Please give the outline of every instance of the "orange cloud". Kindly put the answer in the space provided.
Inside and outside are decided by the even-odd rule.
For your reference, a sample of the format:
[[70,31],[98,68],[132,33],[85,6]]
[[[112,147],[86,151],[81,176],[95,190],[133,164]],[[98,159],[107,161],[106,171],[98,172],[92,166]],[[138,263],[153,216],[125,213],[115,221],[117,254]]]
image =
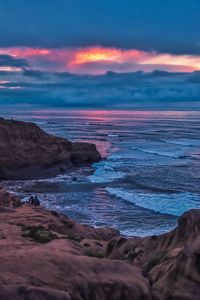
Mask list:
[[[136,49],[129,49],[131,50],[112,48],[107,48],[99,46],[93,46],[95,47],[76,48],[46,49],[21,47],[15,48],[0,48],[0,54],[7,54],[19,58],[25,58],[33,68],[37,68],[42,70],[59,71],[65,71],[79,73],[84,73],[99,74],[104,73],[109,70],[119,72],[128,72],[140,70],[147,71],[158,69],[170,71],[180,71],[191,72],[196,70],[200,70],[200,56],[196,55],[184,55],[162,54],[154,52],[141,51]],[[0,70],[3,68],[8,70],[9,67],[1,67]]]
[[[74,54],[74,59],[70,63],[70,67],[74,70],[78,70],[80,65],[89,64],[100,64],[106,63],[109,68],[109,63],[113,65],[116,64],[130,64],[131,69],[131,63],[134,69],[134,64],[137,64],[137,69],[149,71],[155,69],[165,69],[173,71],[179,71],[192,72],[196,70],[200,70],[200,56],[183,55],[161,54],[154,52],[148,52],[142,51],[135,49],[129,50],[125,50],[113,48],[93,47],[76,50]],[[130,71],[130,69],[127,70]]]
[[88,48],[77,50],[75,54],[75,58],[73,62],[71,63],[76,64],[81,64],[90,62],[105,61],[116,61],[120,59],[120,51],[117,49],[113,49],[97,47],[93,47],[95,48]]
[[149,54],[142,51],[136,50],[124,50],[113,48],[93,47],[89,47],[91,48],[85,48],[75,51],[75,58],[73,62],[72,60],[72,64],[80,64],[96,62],[125,62],[130,60],[134,61],[139,60],[143,57],[144,57]]

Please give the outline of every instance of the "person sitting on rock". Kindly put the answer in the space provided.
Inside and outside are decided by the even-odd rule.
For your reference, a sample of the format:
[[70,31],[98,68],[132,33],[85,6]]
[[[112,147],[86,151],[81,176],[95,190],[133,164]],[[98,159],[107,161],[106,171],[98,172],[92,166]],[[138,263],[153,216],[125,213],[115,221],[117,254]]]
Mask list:
[[33,204],[36,206],[40,206],[40,202],[39,199],[35,196],[33,200]]
[[31,196],[28,201],[29,204],[33,204],[34,200],[34,198],[35,197]]

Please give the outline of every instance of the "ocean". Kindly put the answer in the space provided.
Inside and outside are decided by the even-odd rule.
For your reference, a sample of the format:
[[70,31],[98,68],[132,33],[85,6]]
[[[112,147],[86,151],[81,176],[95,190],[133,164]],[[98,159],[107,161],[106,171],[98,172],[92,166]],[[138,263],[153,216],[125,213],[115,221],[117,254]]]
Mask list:
[[[36,180],[3,182],[3,185],[10,190],[16,192],[25,202],[31,194],[38,195],[42,205],[49,209],[61,212],[80,222],[94,226],[111,226],[117,228],[126,236],[138,236],[155,235],[169,231],[176,226],[178,217],[187,210],[200,207],[200,112],[164,111],[141,111],[87,110],[36,110],[34,111],[17,111],[11,116],[16,119],[35,122],[45,131],[58,136],[66,138],[72,141],[84,141],[95,143],[102,156],[103,160],[90,167],[84,167],[71,174],[59,175],[53,178]],[[5,113],[4,117],[10,117],[10,113]]]

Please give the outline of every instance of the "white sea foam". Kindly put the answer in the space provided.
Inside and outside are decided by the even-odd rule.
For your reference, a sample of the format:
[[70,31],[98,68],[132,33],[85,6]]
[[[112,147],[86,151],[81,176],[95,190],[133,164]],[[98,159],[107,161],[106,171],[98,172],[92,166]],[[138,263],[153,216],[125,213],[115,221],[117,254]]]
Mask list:
[[183,193],[165,194],[140,193],[132,191],[128,191],[121,188],[116,188],[106,187],[106,191],[112,195],[134,204],[139,207],[151,210],[152,211],[159,212],[163,214],[168,214],[176,216],[180,216],[182,214],[186,211],[193,208],[199,208],[200,206],[199,202],[200,198],[200,195],[192,193],[187,192]]
[[146,149],[142,148],[132,147],[133,150],[137,150],[145,153],[157,155],[169,157],[174,158],[178,158],[180,157],[182,153],[179,151],[175,152],[165,151],[161,151]]
[[94,165],[96,168],[96,170],[93,175],[88,176],[88,179],[93,183],[101,183],[112,182],[116,180],[117,179],[124,178],[122,177],[126,176],[126,173],[118,171],[116,171],[113,167],[112,163],[110,163],[107,161],[102,161],[104,162],[100,162]]
[[117,179],[123,178],[126,174],[122,172],[114,172],[101,170],[97,170],[93,175],[89,176],[88,177],[91,183],[101,183],[112,182],[116,180]]
[[179,139],[177,140],[162,140],[166,143],[178,145],[185,146],[196,147],[200,146],[200,141],[195,139]]

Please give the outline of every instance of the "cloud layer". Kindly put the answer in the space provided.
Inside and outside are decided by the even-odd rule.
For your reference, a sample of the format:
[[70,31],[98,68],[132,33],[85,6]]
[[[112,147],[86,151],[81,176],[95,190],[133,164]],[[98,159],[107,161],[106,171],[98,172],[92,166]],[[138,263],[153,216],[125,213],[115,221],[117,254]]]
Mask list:
[[141,51],[137,49],[130,49],[128,50],[116,48],[107,48],[100,46],[92,46],[94,47],[76,48],[48,49],[46,48],[29,48],[25,47],[11,48],[0,48],[0,66],[6,66],[7,61],[7,66],[20,67],[30,67],[35,69],[39,69],[43,71],[60,72],[69,72],[79,74],[102,74],[108,71],[121,72],[146,71],[151,71],[158,69],[168,71],[191,72],[196,70],[200,70],[200,55],[175,55],[164,53]]
[[140,72],[125,73],[121,74],[119,73],[109,72],[103,75],[77,75],[64,72],[45,72],[27,69],[20,72],[1,72],[0,77],[0,106],[14,105],[18,107],[36,107],[67,108],[71,107],[94,108],[144,108],[172,109],[176,108],[187,109],[200,109],[200,72],[188,73],[176,73],[161,71],[156,71],[148,73]]
[[199,16],[200,6],[200,0],[151,0],[75,0],[36,0],[32,1],[22,0],[13,1],[9,0],[0,0],[0,104],[2,108],[6,105],[66,107],[138,107],[142,108],[155,107],[161,108],[180,107],[199,108],[200,94],[200,73],[196,72],[200,69],[200,41],[199,36],[200,20]]
[[158,108],[162,109],[179,108],[200,108],[200,71],[200,57],[197,55],[182,55],[162,54],[154,52],[141,51],[136,49],[129,49],[107,48],[97,46],[93,47],[52,49],[44,48],[29,48],[25,47],[5,48],[0,48],[0,106],[13,105],[44,107],[67,107],[100,108],[104,107],[109,108]]

